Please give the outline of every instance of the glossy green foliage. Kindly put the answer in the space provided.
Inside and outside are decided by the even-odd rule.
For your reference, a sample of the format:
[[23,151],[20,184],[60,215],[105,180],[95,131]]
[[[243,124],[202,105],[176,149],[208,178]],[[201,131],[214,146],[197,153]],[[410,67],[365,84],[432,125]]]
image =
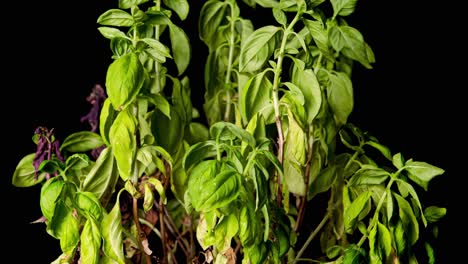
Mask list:
[[[432,243],[438,222],[446,215],[446,208],[425,204],[420,193],[428,191],[431,180],[444,173],[443,169],[423,161],[406,159],[348,121],[355,107],[351,72],[355,66],[371,69],[375,62],[374,53],[362,34],[346,21],[356,10],[357,0],[224,0],[203,1],[198,18],[198,39],[190,39],[179,23],[189,17],[191,1],[186,0],[119,0],[117,7],[106,11],[97,18],[98,30],[109,41],[113,59],[106,73],[106,96],[99,105],[98,130],[71,133],[58,148],[54,137],[49,134],[48,143],[37,134],[33,139],[39,150],[22,157],[12,177],[12,185],[19,187],[41,185],[40,208],[46,223],[46,232],[60,241],[62,253],[53,263],[151,263],[158,259],[163,263],[198,263],[204,255],[206,263],[296,263],[300,261],[328,263],[414,263],[424,257],[434,263],[437,249]],[[187,70],[191,65],[192,44],[206,44],[207,56],[204,62],[204,83],[191,84]],[[261,27],[255,27],[255,17],[243,17],[243,10],[266,8],[271,16]],[[206,120],[200,120],[200,113],[191,102],[192,87],[204,87],[203,108]]]

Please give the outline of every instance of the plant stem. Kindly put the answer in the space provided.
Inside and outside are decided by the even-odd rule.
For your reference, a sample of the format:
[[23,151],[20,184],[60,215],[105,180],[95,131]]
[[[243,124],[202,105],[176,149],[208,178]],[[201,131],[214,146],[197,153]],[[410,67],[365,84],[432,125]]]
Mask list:
[[[282,66],[286,44],[287,42],[288,36],[299,19],[301,14],[299,11],[286,29],[285,29],[282,40],[278,55],[276,66],[274,70],[274,75],[272,91],[273,89],[273,104],[275,115],[275,121],[278,134],[278,159],[281,165],[283,163],[284,149],[284,134],[282,129],[282,125],[280,109],[279,104],[279,91],[280,81],[282,70]],[[277,200],[278,205],[281,205],[282,195],[281,179],[278,175],[277,180],[278,187]]]
[[[229,51],[225,81],[225,88],[228,87],[231,82],[231,76],[233,60],[235,44],[235,23],[236,19],[234,18],[235,12],[234,14],[234,9],[231,5],[231,11],[230,30],[229,47]],[[229,121],[230,114],[231,110],[231,96],[230,89],[226,91],[226,106],[224,118],[224,121]]]
[[[156,60],[154,61],[155,73],[155,83],[156,88],[154,92],[158,93],[161,92],[160,73],[160,63]],[[155,30],[154,28],[155,34],[155,39],[158,40],[159,40],[160,31],[160,27],[159,25],[155,25]],[[155,0],[156,8],[157,11],[160,11],[161,7],[161,1],[159,0]]]
[[142,231],[138,215],[138,199],[134,197],[133,198],[133,214],[134,222],[136,226],[138,234],[138,240],[140,249],[145,256],[146,262],[146,264],[152,264],[150,255],[146,254],[146,252],[144,249],[143,241],[146,240],[146,236],[144,232]]
[[377,222],[379,213],[382,206],[389,192],[392,185],[395,180],[394,178],[391,178],[389,182],[386,187],[385,191],[380,199],[375,211],[372,219],[367,229],[366,234],[363,235],[360,240],[357,244],[358,247],[361,247],[367,238],[369,234]]
[[297,263],[300,258],[310,243],[324,226],[331,216],[331,210],[329,210],[322,220],[313,232],[311,233],[306,241],[302,247],[297,254],[293,262],[293,263]]
[[[314,142],[313,135],[309,137],[308,147],[308,151],[306,164],[305,175],[305,188],[306,188],[304,196],[301,197],[301,201],[297,219],[294,229],[297,232],[302,222],[305,212],[306,205],[307,201],[307,194],[309,187],[309,177],[311,165],[311,163],[313,156],[313,140]],[[312,134],[311,132],[308,133]]]

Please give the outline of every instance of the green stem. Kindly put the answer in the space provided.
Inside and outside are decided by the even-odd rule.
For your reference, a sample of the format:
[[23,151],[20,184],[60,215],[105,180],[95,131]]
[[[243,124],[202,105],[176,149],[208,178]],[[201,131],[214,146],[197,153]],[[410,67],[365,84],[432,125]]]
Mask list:
[[386,187],[385,191],[380,199],[375,211],[372,219],[367,229],[366,234],[363,235],[360,240],[357,244],[358,247],[361,247],[366,240],[369,234],[377,222],[378,221],[378,217],[381,207],[382,207],[385,200],[395,179],[392,177]]
[[[231,76],[235,44],[235,23],[236,19],[234,17],[235,15],[233,6],[231,6],[231,10],[230,31],[231,31],[229,41],[229,51],[225,81],[225,87],[229,87],[229,85],[231,82]],[[231,95],[229,89],[226,93],[226,106],[224,118],[225,121],[229,121],[230,114],[231,110]]]
[[[157,93],[158,93],[161,91],[160,74],[161,67],[160,63],[156,60],[154,61],[155,73],[155,87],[156,87],[154,92]],[[154,30],[155,32],[155,39],[158,40],[159,40],[160,30],[160,26],[158,25],[156,25]],[[161,7],[161,1],[159,0],[155,0],[156,8],[157,11],[160,11]]]
[[[285,29],[280,48],[276,65],[274,72],[273,87],[273,104],[275,115],[275,121],[277,129],[278,135],[278,159],[281,164],[283,163],[284,149],[284,134],[282,128],[281,116],[279,104],[279,89],[280,81],[282,70],[282,66],[286,44],[287,42],[288,36],[293,30],[294,25],[298,22],[301,12],[298,12],[287,28]],[[278,191],[277,196],[277,200],[278,204],[281,204],[282,198],[281,178],[277,176]]]
[[311,233],[306,241],[302,247],[297,254],[293,262],[293,263],[297,263],[304,252],[308,246],[315,237],[323,227],[330,218],[331,216],[331,211],[333,210],[329,210],[322,220],[313,232]]

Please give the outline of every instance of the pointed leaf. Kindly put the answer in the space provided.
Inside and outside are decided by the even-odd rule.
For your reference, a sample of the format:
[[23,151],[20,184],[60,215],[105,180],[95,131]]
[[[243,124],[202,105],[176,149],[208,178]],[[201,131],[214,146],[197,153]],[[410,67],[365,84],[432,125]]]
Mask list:
[[138,57],[135,53],[129,53],[117,59],[111,63],[107,71],[106,80],[106,90],[109,98],[115,110],[120,111],[123,109],[135,99],[145,80],[144,73],[145,70]]
[[12,184],[16,187],[30,187],[42,182],[45,178],[46,174],[45,172],[39,173],[39,174],[36,180],[35,175],[35,169],[33,163],[35,157],[35,153],[30,153],[22,158],[17,165],[13,174],[12,180]]

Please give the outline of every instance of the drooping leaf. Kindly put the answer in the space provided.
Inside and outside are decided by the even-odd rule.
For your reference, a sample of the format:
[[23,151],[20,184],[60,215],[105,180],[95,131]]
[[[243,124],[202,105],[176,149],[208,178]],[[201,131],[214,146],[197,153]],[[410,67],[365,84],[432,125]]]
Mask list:
[[81,232],[80,254],[80,259],[81,263],[98,264],[100,259],[101,236],[100,229],[97,220],[92,218],[88,218],[85,223]]
[[77,206],[83,213],[88,219],[92,218],[96,220],[96,221],[100,221],[102,217],[103,213],[103,209],[98,199],[93,193],[89,192],[77,192],[76,194],[75,201]]
[[257,215],[254,209],[249,202],[240,209],[239,222],[239,237],[241,241],[243,246],[246,248],[250,247],[256,244],[260,241],[262,237],[260,227],[258,220]]
[[104,198],[107,199],[114,192],[116,184],[118,180],[119,176],[117,167],[112,150],[112,147],[108,147],[102,150],[95,164],[86,176],[83,182],[82,190],[84,191],[93,193],[96,197],[100,199]]
[[356,29],[352,27],[348,26],[332,26],[329,31],[329,36],[330,42],[334,49],[339,52],[341,51],[344,55],[351,59],[355,60],[359,62],[368,69],[372,69],[371,63],[375,62],[373,53],[369,46],[365,42],[361,33]]
[[335,121],[339,127],[340,126],[347,123],[348,116],[350,115],[353,109],[354,105],[354,100],[352,83],[348,76],[341,72],[336,72],[333,74],[329,74],[331,83],[327,96],[329,104],[333,111]]
[[283,162],[284,169],[285,181],[288,186],[289,191],[294,194],[301,195],[301,196],[305,194],[305,190],[304,167],[306,160],[306,147],[307,145],[305,136],[306,136],[304,132],[295,119],[290,111],[288,111],[289,115],[288,130],[286,137],[284,148],[284,164]]
[[177,151],[182,143],[181,138],[183,138],[185,130],[183,121],[178,111],[174,111],[174,107],[171,107],[171,117],[169,118],[159,110],[155,110],[152,116],[151,129],[156,140],[157,144],[164,148],[166,151],[172,155]]
[[386,263],[390,255],[392,248],[392,241],[390,233],[386,226],[379,222],[378,222],[371,231],[369,235],[369,243],[370,251],[369,249],[370,262],[375,264],[380,263]]
[[183,74],[187,68],[189,64],[191,57],[191,47],[189,39],[187,35],[183,29],[173,24],[169,24],[169,30],[172,49],[174,60],[176,64],[178,71],[179,76]]
[[120,207],[119,194],[115,203],[112,209],[109,213],[104,215],[101,224],[101,232],[103,241],[103,245],[102,249],[104,254],[115,262],[119,264],[125,264],[125,259],[123,250],[122,237],[122,231],[123,231]]
[[234,136],[239,139],[243,142],[245,142],[251,146],[254,147],[256,143],[254,137],[248,132],[232,123],[223,121],[220,121],[210,126],[210,132],[211,138],[216,139],[222,139],[224,135],[225,136],[229,138],[232,136],[230,135]]
[[136,129],[136,122],[135,117],[131,114],[129,110],[124,110],[119,113],[110,129],[109,137],[115,159],[116,159],[117,166],[120,176],[124,180],[126,180],[133,175],[134,164],[136,153],[136,137],[135,133]]
[[109,145],[109,135],[110,127],[111,127],[118,112],[113,109],[111,101],[109,98],[106,98],[102,106],[102,108],[100,114],[99,129],[101,137],[101,138],[106,145]]
[[399,195],[395,193],[393,193],[398,205],[399,211],[399,218],[401,219],[406,236],[410,245],[414,245],[419,237],[419,224],[409,202]]
[[43,215],[46,219],[51,220],[54,215],[57,202],[61,194],[65,184],[64,181],[56,177],[53,177],[46,181],[44,185],[41,187],[40,198],[40,205],[41,211]]
[[326,167],[322,170],[320,172],[313,180],[310,184],[309,187],[308,199],[310,200],[317,195],[317,194],[322,193],[330,189],[330,188],[335,181],[336,177],[336,165],[332,164],[327,167]]
[[368,201],[372,194],[372,192],[370,191],[365,191],[360,194],[357,198],[352,201],[350,205],[344,208],[344,219],[345,229],[347,233],[352,233],[354,229],[354,225],[357,218],[366,205]]
[[265,76],[265,72],[263,72],[257,75],[256,75],[249,80],[243,88],[240,100],[241,100],[241,112],[242,116],[246,123],[256,114],[260,112],[265,120],[266,124],[274,123],[274,114],[272,100],[272,84],[269,79]]
[[189,11],[189,4],[187,0],[163,0],[163,3],[175,12],[176,12],[179,17],[182,21],[186,19],[188,15]]
[[122,110],[135,99],[145,80],[145,70],[139,59],[137,54],[133,53],[129,53],[113,61],[108,68],[106,76],[106,90],[109,98],[115,110],[120,111]]
[[310,69],[301,70],[295,63],[295,65],[292,76],[292,81],[296,86],[300,88],[303,94],[305,102],[304,103],[304,107],[307,114],[307,124],[311,124],[317,115],[321,107],[322,101],[322,94],[320,85],[318,81],[314,72]]

